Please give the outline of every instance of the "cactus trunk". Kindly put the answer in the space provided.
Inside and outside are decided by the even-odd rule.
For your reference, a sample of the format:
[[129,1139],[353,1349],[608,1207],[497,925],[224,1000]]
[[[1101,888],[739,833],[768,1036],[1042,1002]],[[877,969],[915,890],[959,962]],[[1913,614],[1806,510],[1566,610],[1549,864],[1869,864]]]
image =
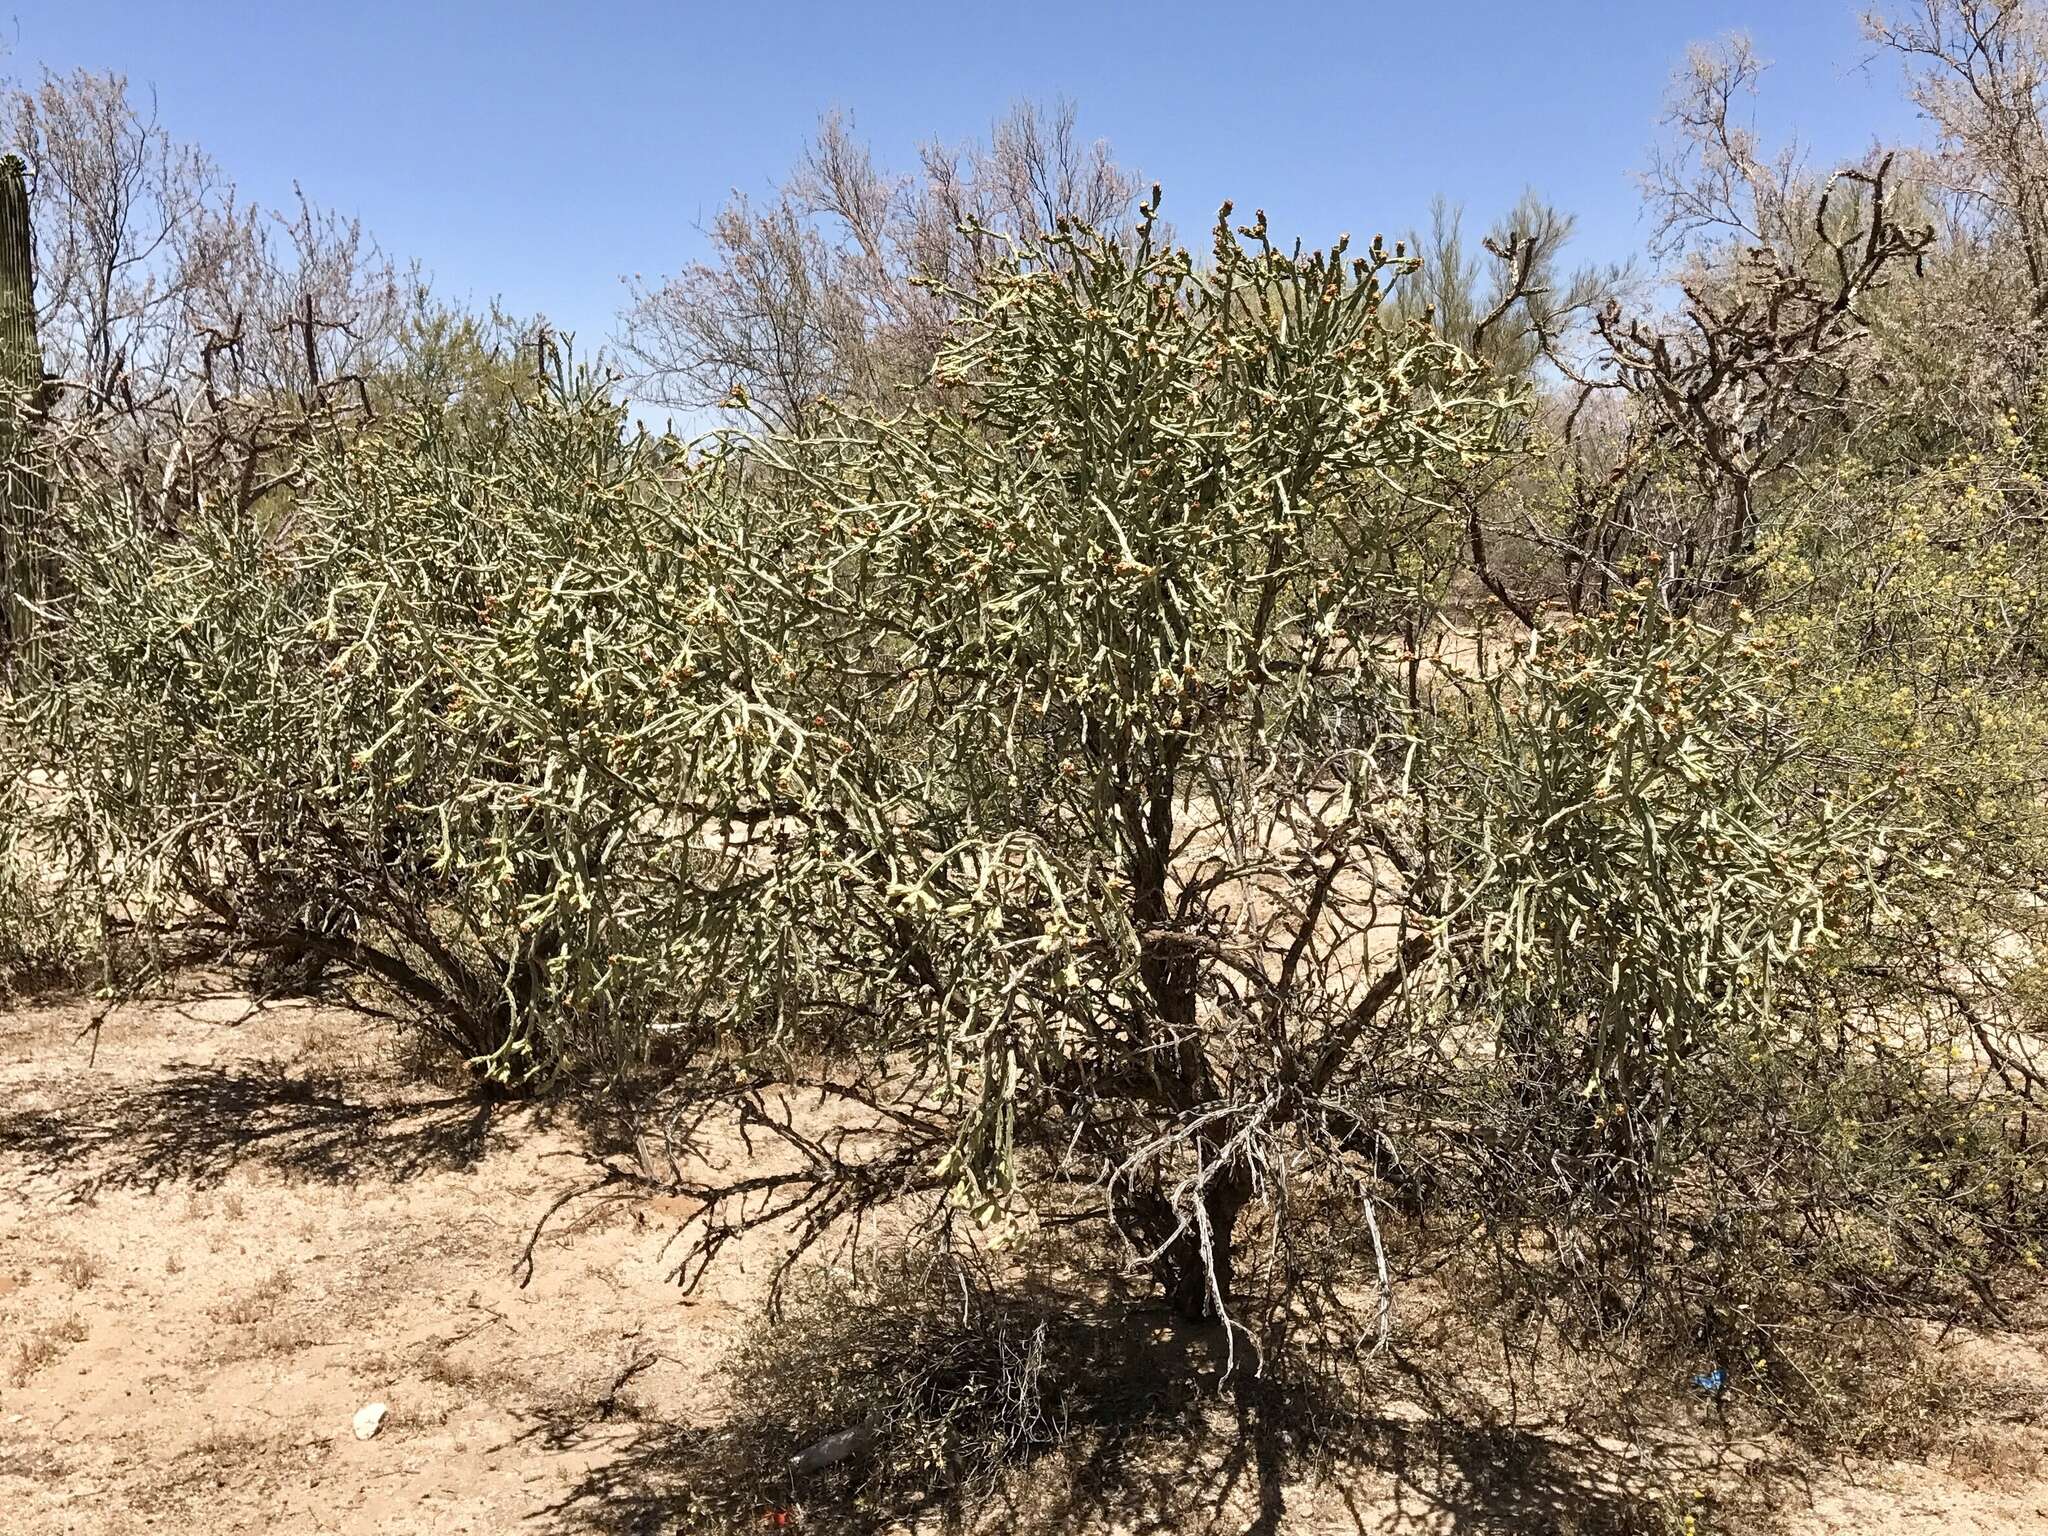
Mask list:
[[33,460],[34,426],[42,406],[43,360],[37,337],[32,244],[24,163],[17,155],[0,157],[0,498],[0,625],[0,661],[17,652],[26,638],[37,603],[45,594],[46,561],[40,545],[47,500],[47,484]]

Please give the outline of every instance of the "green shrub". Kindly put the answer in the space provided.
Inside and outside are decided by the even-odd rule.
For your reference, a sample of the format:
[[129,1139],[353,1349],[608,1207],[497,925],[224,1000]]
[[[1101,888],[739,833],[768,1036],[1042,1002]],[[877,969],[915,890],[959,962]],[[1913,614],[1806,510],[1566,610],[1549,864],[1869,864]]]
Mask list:
[[[1506,631],[1463,638],[1457,477],[1496,453],[1517,401],[1428,331],[1384,321],[1380,298],[1405,265],[1379,251],[1348,271],[1339,253],[1291,256],[1219,226],[1212,264],[1073,231],[961,299],[967,320],[941,371],[961,392],[946,412],[845,425],[826,439],[735,447],[688,486],[702,570],[680,726],[601,760],[657,804],[764,830],[726,866],[748,899],[708,913],[704,941],[751,978],[731,1007],[735,1038],[759,1050],[819,1010],[860,1018],[868,1055],[817,1074],[829,1093],[890,1109],[882,1151],[774,1180],[820,1219],[910,1190],[942,1189],[998,1238],[1075,1180],[1102,1188],[1116,1226],[1185,1314],[1216,1317],[1266,1290],[1236,1273],[1241,1219],[1284,1248],[1294,1185],[1350,1191],[1362,1233],[1385,1207],[1453,1190],[1507,1222],[1540,1203],[1628,1261],[1640,1287],[1670,1272],[1672,1212],[1710,1159],[1698,1119],[1749,1053],[1801,1050],[1810,1030],[1795,982],[1924,868],[1892,854],[1880,821],[1826,795],[1764,655],[1724,628],[1665,612],[1645,587],[1607,614],[1522,644]],[[618,562],[590,591],[632,589]],[[631,719],[632,682],[605,680]]]
[[[2002,1113],[1927,1075],[1963,1035],[1882,977],[1954,888],[1927,808],[1860,762],[1790,666],[1801,640],[1730,611],[1673,613],[1646,577],[1570,623],[1473,622],[1461,495],[1514,442],[1523,396],[1385,302],[1413,265],[1385,251],[1288,253],[1221,221],[1207,262],[1160,243],[1149,218],[1129,240],[1070,227],[1012,255],[961,306],[933,405],[792,440],[711,439],[692,454],[629,433],[601,386],[566,369],[504,405],[315,434],[256,514],[201,511],[168,535],[89,482],[66,487],[69,601],[27,722],[64,782],[73,860],[148,922],[197,921],[241,949],[321,956],[379,981],[494,1082],[533,1082],[563,1064],[621,1067],[673,1033],[721,1062],[712,1078],[803,1157],[704,1187],[698,1260],[754,1224],[797,1217],[801,1246],[891,1200],[938,1195],[981,1241],[1001,1243],[1051,1210],[1103,1222],[1182,1314],[1277,1338],[1312,1248],[1352,1267],[1314,1282],[1384,1327],[1394,1276],[1453,1228],[1483,1238],[1509,1294],[1589,1336],[1653,1335],[1668,1349],[1732,1350],[1868,1290],[1874,1255],[1891,1254],[1924,1299],[2026,1255],[2037,1210],[2029,1153],[1977,1186],[1955,1183],[2006,1136]],[[874,1124],[826,1149],[771,1112],[764,1083],[808,1084]],[[1327,1241],[1339,1198],[1357,1241]]]
[[79,890],[56,879],[47,863],[14,846],[0,846],[0,997],[78,983],[87,978],[100,952],[99,914]]
[[[411,415],[314,443],[274,493],[244,513],[227,487],[168,532],[150,524],[123,498],[89,479],[69,483],[62,652],[26,691],[26,730],[66,789],[65,848],[140,922],[213,931],[231,950],[371,976],[426,1028],[495,1082],[520,1085],[601,1035],[617,998],[592,991],[592,943],[572,891],[602,883],[606,841],[620,826],[598,786],[584,786],[533,744],[580,728],[566,711],[529,734],[466,706],[462,687],[513,627],[545,625],[550,590],[574,546],[631,525],[636,507],[621,489],[652,473],[651,451],[622,435],[619,408],[563,371],[551,389],[493,415]],[[518,830],[543,821],[568,844]]]

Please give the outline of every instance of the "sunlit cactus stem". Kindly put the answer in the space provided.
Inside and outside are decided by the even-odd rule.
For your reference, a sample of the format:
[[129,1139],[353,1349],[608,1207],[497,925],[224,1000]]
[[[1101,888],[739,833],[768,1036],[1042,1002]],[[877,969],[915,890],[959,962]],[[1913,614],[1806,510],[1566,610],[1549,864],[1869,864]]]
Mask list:
[[46,483],[31,459],[34,421],[42,403],[43,363],[36,327],[32,242],[24,162],[16,155],[0,157],[0,467],[4,467],[4,505],[0,505],[0,658],[16,653],[27,634],[36,601],[43,595],[43,568],[36,544],[46,498]]

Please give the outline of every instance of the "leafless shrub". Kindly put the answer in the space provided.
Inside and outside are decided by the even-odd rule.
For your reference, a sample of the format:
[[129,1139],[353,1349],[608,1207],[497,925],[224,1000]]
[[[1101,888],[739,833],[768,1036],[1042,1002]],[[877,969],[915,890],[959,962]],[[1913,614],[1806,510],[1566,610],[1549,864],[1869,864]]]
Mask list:
[[972,1500],[1010,1469],[1058,1444],[1064,1434],[1058,1365],[1048,1354],[1048,1317],[997,1292],[986,1277],[961,1261],[904,1259],[858,1275],[812,1270],[802,1274],[722,1368],[731,1410],[713,1465],[723,1467],[721,1486],[702,1485],[699,1498],[744,1515],[765,1506],[861,1504],[882,1509],[931,1498]]
[[804,433],[818,426],[823,401],[888,409],[909,403],[910,392],[926,383],[955,310],[954,292],[971,289],[987,266],[1013,245],[1070,220],[1110,230],[1125,227],[1139,192],[1138,178],[1114,164],[1105,145],[1080,137],[1075,108],[1064,102],[1050,108],[1021,104],[996,124],[988,141],[957,149],[927,144],[916,172],[898,175],[880,169],[842,116],[828,115],[791,177],[761,207],[737,194],[708,230],[716,254],[657,284],[638,287],[623,320],[621,346],[637,370],[636,389],[648,400],[689,410],[730,401],[775,430]]

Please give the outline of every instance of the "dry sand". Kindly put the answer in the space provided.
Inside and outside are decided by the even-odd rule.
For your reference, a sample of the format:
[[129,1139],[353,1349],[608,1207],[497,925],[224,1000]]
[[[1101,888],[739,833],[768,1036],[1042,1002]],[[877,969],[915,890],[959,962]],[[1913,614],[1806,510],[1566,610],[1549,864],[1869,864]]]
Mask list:
[[[730,1250],[700,1294],[679,1296],[664,1245],[687,1209],[674,1199],[588,1197],[565,1206],[536,1247],[529,1285],[517,1263],[536,1220],[555,1199],[602,1177],[591,1133],[570,1111],[480,1106],[460,1089],[408,1074],[384,1024],[338,1008],[298,1001],[260,1006],[231,988],[117,1011],[90,1065],[81,1004],[49,1004],[0,1013],[0,1533],[131,1532],[664,1532],[690,1528],[692,1450],[722,1412],[715,1367],[756,1307],[776,1240],[766,1234]],[[1391,1403],[1382,1461],[1288,1490],[1284,1509],[1261,1509],[1223,1464],[1132,1472],[1121,1497],[1087,1509],[1059,1499],[1011,1506],[985,1528],[1359,1532],[1682,1531],[1684,1511],[1628,1492],[1669,1478],[1681,1453],[1724,1486],[1747,1452],[1700,1441],[1688,1452],[1433,1424]],[[2048,1532],[2039,1429],[1960,1427],[1932,1464],[1840,1465],[1710,1501],[1696,1529],[1962,1536]],[[2048,1384],[2048,1362],[2028,1339],[1998,1342],[1999,1362]],[[351,1418],[371,1401],[390,1406],[376,1437],[358,1441]]]

